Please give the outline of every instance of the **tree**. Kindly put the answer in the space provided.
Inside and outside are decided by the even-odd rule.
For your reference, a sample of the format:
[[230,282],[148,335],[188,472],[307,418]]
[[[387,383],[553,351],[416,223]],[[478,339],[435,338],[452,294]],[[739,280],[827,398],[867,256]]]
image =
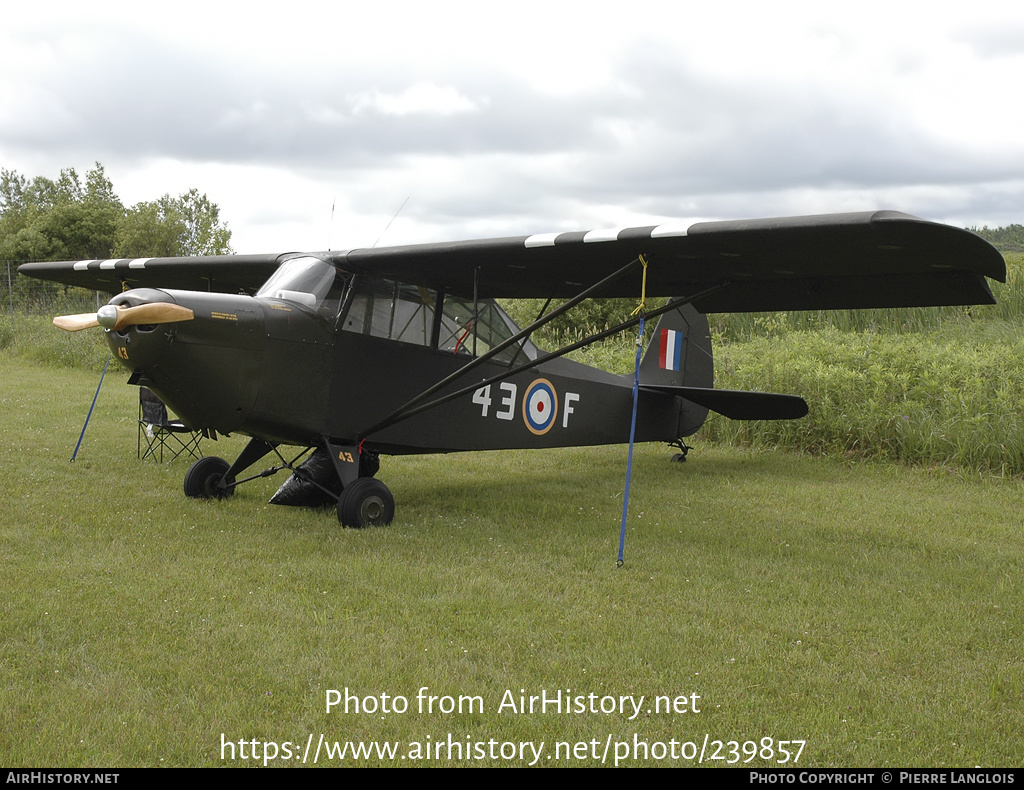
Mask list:
[[140,203],[126,211],[101,163],[96,163],[83,180],[74,168],[63,169],[56,181],[40,176],[30,181],[15,171],[0,169],[0,258],[18,263],[37,260],[76,260],[118,257],[155,257],[230,253],[230,231],[220,220],[218,206],[194,188],[174,199],[168,193],[156,201]]
[[173,257],[179,254],[183,225],[175,212],[169,210],[170,197],[165,195],[161,200],[150,202],[140,202],[127,211],[118,229],[114,253],[117,257],[124,258],[153,257]]
[[[139,203],[127,211],[118,197],[101,164],[85,173],[84,183],[74,168],[63,169],[56,181],[42,176],[29,180],[13,170],[0,169],[0,261],[10,261],[16,264],[31,261],[106,259],[117,257],[157,257],[230,253],[230,230],[220,222],[218,207],[195,188],[175,199],[166,194],[156,201]],[[52,283],[27,282],[27,278],[16,278],[13,294],[20,304],[26,305],[43,298],[51,302],[67,297],[68,287]]]
[[14,171],[3,169],[0,172],[0,219],[10,213],[22,210],[25,204],[25,196],[28,184],[25,177]]
[[140,203],[128,210],[119,228],[114,253],[118,257],[165,257],[230,254],[230,230],[220,223],[218,206],[197,190],[193,189],[174,199],[167,193],[156,201]]
[[219,207],[210,201],[205,194],[200,195],[196,189],[192,189],[178,198],[179,209],[183,219],[186,233],[182,240],[182,255],[206,255],[231,253],[230,242],[231,231],[219,223]]
[[29,182],[17,173],[5,170],[0,173],[0,197],[2,212],[0,219],[0,258],[21,262],[33,260],[109,258],[112,253],[117,227],[124,214],[124,209],[101,165],[97,163],[95,168],[87,173],[85,187],[74,168],[63,169],[57,182],[40,176]]
[[991,229],[986,226],[982,228],[973,227],[968,229],[983,237],[1003,253],[1011,252],[1016,253],[1024,252],[1024,225],[1014,224],[1008,226]]

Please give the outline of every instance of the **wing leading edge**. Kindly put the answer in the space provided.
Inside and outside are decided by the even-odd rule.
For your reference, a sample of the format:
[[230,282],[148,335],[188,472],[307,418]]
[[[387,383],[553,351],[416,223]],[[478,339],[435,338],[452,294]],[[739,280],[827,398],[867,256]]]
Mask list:
[[[654,296],[694,294],[721,285],[717,291],[693,303],[702,312],[862,308],[981,304],[994,302],[985,277],[1005,282],[1005,264],[998,251],[974,233],[891,211],[700,223],[685,227],[667,225],[316,253],[343,267],[462,295],[504,298],[569,298],[643,254],[648,261],[647,294]],[[224,291],[256,290],[287,255],[253,255],[191,258],[25,264],[19,270],[31,276],[111,291],[122,291],[122,284]],[[595,293],[595,297],[636,297],[640,291],[640,275],[622,278]]]
[[267,254],[263,255],[233,255],[163,258],[147,258],[27,263],[19,267],[19,273],[40,279],[112,293],[118,293],[128,288],[147,287],[208,291],[227,293],[255,292],[275,271],[288,254]]

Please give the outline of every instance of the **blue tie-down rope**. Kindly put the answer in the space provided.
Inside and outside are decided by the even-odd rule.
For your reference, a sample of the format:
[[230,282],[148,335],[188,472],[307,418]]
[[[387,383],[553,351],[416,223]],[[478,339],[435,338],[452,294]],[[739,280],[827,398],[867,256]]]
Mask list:
[[634,377],[632,392],[633,403],[628,452],[626,477],[617,565],[620,568],[624,562],[624,550],[630,486],[637,411],[639,378],[644,330],[644,319],[641,314],[639,325],[639,332],[636,344],[636,353]]
[[81,433],[70,461],[74,462],[76,458],[84,437],[85,432],[94,409],[109,363],[110,358],[108,355],[100,380]]

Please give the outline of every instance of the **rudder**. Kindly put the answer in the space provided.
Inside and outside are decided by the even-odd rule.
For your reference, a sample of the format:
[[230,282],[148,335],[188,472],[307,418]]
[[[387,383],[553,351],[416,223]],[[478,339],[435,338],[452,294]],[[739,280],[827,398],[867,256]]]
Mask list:
[[640,385],[669,386],[712,387],[714,378],[712,349],[709,324],[706,316],[691,305],[686,304],[661,316],[652,334],[650,343],[641,363],[639,377]]

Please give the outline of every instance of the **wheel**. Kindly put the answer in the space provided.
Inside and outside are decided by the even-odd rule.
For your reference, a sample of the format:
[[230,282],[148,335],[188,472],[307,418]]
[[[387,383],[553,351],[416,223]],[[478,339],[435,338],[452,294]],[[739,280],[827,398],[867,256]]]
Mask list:
[[670,460],[673,462],[684,463],[687,459],[685,454],[681,453],[677,453],[672,456]]
[[373,478],[360,477],[345,487],[338,502],[337,511],[339,521],[345,526],[358,528],[371,525],[390,525],[394,515],[395,507],[393,496],[385,484]]
[[[192,498],[207,499],[213,498],[222,499],[229,497],[234,494],[234,486],[230,485],[224,489],[218,486],[231,466],[226,460],[218,457],[206,456],[193,463],[186,473],[184,480],[184,491],[185,495]],[[226,482],[233,483],[233,478]]]

